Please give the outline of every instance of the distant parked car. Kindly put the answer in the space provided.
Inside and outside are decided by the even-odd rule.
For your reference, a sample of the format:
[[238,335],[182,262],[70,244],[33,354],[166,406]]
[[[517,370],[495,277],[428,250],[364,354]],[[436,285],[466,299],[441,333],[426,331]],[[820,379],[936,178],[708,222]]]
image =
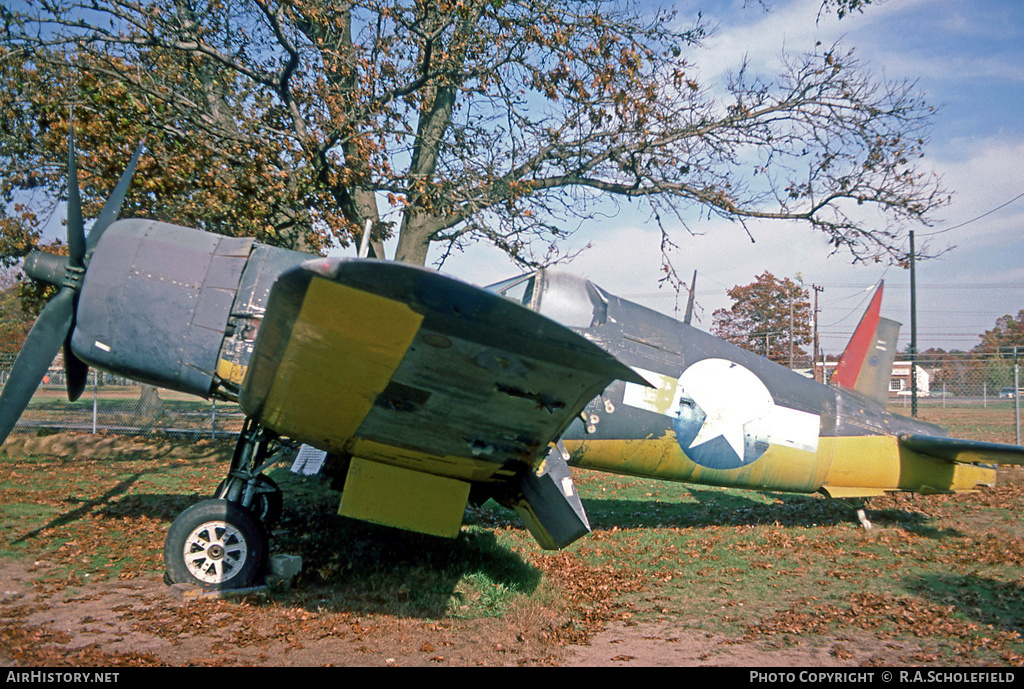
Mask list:
[[[1008,398],[1012,399],[1016,397],[1014,387],[1003,387],[999,392],[999,398]],[[1018,389],[1018,394],[1024,394],[1024,388]]]

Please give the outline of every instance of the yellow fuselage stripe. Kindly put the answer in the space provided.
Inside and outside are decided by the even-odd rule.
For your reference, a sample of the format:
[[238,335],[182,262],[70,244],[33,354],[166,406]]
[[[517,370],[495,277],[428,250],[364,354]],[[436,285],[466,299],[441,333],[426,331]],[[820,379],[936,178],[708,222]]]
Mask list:
[[671,431],[659,438],[631,439],[590,439],[564,442],[574,457],[574,464],[581,468],[635,476],[700,484],[793,492],[815,492],[821,490],[844,497],[876,495],[888,491],[942,492],[972,490],[981,485],[993,485],[996,473],[991,468],[956,464],[912,452],[900,446],[896,437],[887,436],[820,437],[816,453],[772,444],[759,459],[744,467],[725,470],[710,469],[696,464],[684,454]]

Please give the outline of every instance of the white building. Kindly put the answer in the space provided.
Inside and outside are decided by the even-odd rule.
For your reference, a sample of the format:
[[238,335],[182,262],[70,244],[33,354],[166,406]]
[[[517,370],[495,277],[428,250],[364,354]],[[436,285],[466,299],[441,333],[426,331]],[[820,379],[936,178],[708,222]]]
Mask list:
[[[909,361],[896,361],[893,365],[890,381],[889,389],[891,397],[902,396],[909,396],[911,392],[911,370]],[[917,396],[925,397],[930,395],[930,373],[918,364],[916,368],[917,380]],[[838,363],[834,361],[824,362],[825,380],[829,379]],[[813,377],[811,369],[798,369],[799,372],[808,377]],[[822,364],[818,362],[817,367],[820,372]],[[815,379],[821,380],[820,373]]]

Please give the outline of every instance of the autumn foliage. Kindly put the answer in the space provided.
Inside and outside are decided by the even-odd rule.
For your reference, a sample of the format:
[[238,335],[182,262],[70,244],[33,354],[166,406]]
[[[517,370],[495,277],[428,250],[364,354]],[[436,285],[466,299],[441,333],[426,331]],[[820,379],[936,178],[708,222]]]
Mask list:
[[983,351],[995,351],[1004,356],[1012,356],[1012,351],[1018,347],[1024,354],[1024,308],[1018,312],[1017,317],[1007,314],[998,318],[993,328],[984,332],[980,337],[981,341],[975,349]]
[[792,357],[807,357],[804,347],[812,342],[812,315],[807,289],[788,278],[777,279],[770,271],[765,271],[748,285],[734,287],[726,292],[734,302],[731,308],[715,310],[713,331],[716,336],[784,364],[790,363]]
[[[397,233],[396,259],[424,263],[431,246],[448,253],[474,241],[486,241],[524,263],[546,263],[559,257],[566,236],[618,199],[644,203],[663,232],[663,247],[703,213],[733,220],[774,219],[802,221],[857,257],[900,258],[902,237],[895,228],[928,218],[947,199],[933,176],[917,168],[932,110],[908,84],[880,81],[842,46],[808,46],[777,75],[754,74],[741,64],[725,84],[703,83],[690,60],[708,31],[704,21],[612,1],[468,0],[333,2],[302,0],[127,2],[120,0],[28,0],[3,12],[5,30],[0,37],[0,123],[3,255],[17,258],[37,243],[42,223],[61,197],[66,137],[72,116],[79,131],[87,216],[100,205],[135,145],[144,138],[147,149],[125,212],[313,251],[348,242],[371,220],[377,255],[384,253],[379,239]],[[827,0],[820,11],[861,11],[864,0]],[[875,207],[893,221],[863,227],[861,206]]]

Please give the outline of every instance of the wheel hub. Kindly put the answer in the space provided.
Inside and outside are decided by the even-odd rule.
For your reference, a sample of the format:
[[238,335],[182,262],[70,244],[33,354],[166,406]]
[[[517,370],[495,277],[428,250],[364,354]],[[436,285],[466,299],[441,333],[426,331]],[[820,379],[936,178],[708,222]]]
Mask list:
[[188,570],[196,579],[208,584],[220,584],[228,581],[241,571],[249,554],[244,535],[236,526],[224,521],[210,521],[197,526],[185,540],[183,551],[184,561]]

